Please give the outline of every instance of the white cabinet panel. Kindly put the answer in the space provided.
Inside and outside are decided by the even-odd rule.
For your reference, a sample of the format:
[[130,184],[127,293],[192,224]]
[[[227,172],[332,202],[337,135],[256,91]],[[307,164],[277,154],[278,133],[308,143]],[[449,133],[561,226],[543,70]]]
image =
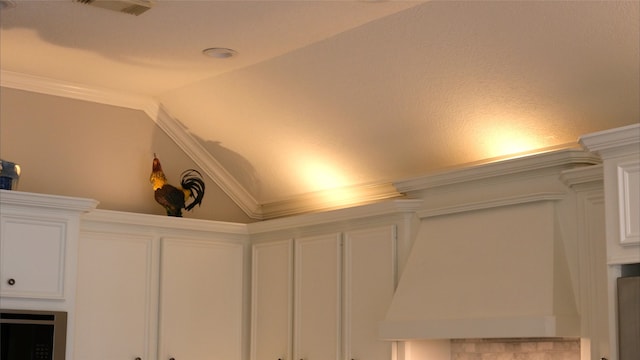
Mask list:
[[390,225],[376,228],[345,232],[344,247],[344,359],[388,360],[392,358],[392,344],[388,341],[378,340],[378,323],[384,319],[395,289],[396,278],[396,252],[395,227]]
[[287,359],[292,345],[292,291],[293,269],[293,240],[286,240],[269,243],[257,244],[253,246],[252,263],[252,315],[251,360],[268,360]]
[[295,248],[295,268],[294,275],[295,279],[294,350],[294,359],[315,360],[338,359],[340,355],[341,277],[340,268],[341,264],[340,233],[321,236],[296,239]]
[[0,284],[0,294],[4,297],[11,297],[64,299],[64,280],[66,244],[66,222],[62,220],[34,220],[10,216],[3,216],[0,226],[2,233],[0,240],[0,273],[2,277]]
[[220,243],[210,241],[166,238],[162,240],[161,259],[160,314],[160,342],[159,359],[193,360],[208,359],[215,360],[240,359],[242,355],[243,261],[243,245]]
[[157,277],[154,242],[152,237],[121,234],[97,233],[83,233],[79,246],[78,283],[76,308],[77,328],[75,355],[77,359],[97,359],[106,360],[129,359],[155,359],[156,316],[157,306]]
[[633,160],[624,162],[618,164],[618,196],[619,210],[620,232],[620,245],[625,246],[640,246],[640,162],[637,158]]

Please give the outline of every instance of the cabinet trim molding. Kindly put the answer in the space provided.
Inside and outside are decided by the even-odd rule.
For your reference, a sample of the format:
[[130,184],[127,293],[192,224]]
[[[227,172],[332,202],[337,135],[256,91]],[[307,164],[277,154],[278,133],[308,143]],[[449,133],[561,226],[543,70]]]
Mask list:
[[563,200],[567,196],[563,193],[555,192],[546,192],[542,193],[539,193],[493,199],[485,201],[474,202],[451,206],[433,209],[423,210],[417,212],[418,217],[422,219],[439,216],[494,208],[529,203],[545,201],[556,201]]
[[640,162],[637,160],[619,163],[617,168],[618,174],[618,195],[620,224],[620,237],[619,241],[622,246],[635,246],[640,245],[640,236],[637,219],[640,218],[640,210],[638,207],[638,197],[640,197],[640,191],[637,186],[640,185]]
[[33,193],[24,192],[9,190],[0,190],[0,196],[2,207],[15,207],[28,208],[32,210],[35,208],[54,210],[58,212],[65,211],[79,213],[90,211],[98,205],[98,201],[91,199],[77,198],[64,196]]

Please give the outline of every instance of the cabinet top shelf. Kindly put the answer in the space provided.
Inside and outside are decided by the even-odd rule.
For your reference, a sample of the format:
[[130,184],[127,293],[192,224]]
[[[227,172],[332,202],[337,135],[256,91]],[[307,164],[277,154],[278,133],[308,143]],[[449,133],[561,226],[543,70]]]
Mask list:
[[64,196],[23,192],[12,190],[0,190],[0,205],[3,211],[10,208],[28,208],[32,209],[36,208],[66,211],[71,212],[81,213],[90,211],[96,208],[99,202],[97,200]]

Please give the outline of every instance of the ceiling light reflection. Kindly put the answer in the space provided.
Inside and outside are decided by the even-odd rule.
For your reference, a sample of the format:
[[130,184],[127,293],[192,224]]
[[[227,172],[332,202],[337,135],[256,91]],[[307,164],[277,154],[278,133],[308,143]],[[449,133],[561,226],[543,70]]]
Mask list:
[[305,154],[296,154],[295,165],[301,180],[305,182],[306,188],[311,190],[300,197],[305,199],[306,203],[314,208],[335,209],[347,206],[355,206],[400,196],[396,189],[391,183],[379,184],[364,184],[354,181],[356,177],[353,172],[345,171],[343,167],[339,166],[339,162],[332,162],[322,156]]
[[488,126],[484,127],[479,133],[481,150],[484,154],[485,158],[505,157],[511,155],[527,153],[541,148],[547,146],[541,139],[544,139],[528,126],[506,121],[498,121]]
[[303,164],[303,174],[307,182],[315,192],[315,202],[323,203],[323,206],[334,207],[353,203],[358,201],[358,194],[349,187],[347,176],[336,167],[324,162],[309,161]]
[[348,183],[346,176],[334,166],[332,166],[326,163],[307,159],[307,161],[301,162],[301,173],[306,183],[315,191],[325,190],[340,187],[346,186]]

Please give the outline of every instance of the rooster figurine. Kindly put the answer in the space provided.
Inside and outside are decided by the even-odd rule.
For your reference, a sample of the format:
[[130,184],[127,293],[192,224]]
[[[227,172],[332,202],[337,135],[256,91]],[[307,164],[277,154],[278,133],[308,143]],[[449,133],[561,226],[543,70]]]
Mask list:
[[[167,181],[159,160],[154,153],[152,169],[150,180],[152,184],[156,201],[165,208],[168,216],[182,217],[182,209],[189,211],[197,205],[200,206],[205,193],[205,184],[200,173],[196,170],[192,169],[188,169],[181,174],[181,189],[175,187],[167,183]],[[187,205],[187,202],[190,198],[194,199]]]

